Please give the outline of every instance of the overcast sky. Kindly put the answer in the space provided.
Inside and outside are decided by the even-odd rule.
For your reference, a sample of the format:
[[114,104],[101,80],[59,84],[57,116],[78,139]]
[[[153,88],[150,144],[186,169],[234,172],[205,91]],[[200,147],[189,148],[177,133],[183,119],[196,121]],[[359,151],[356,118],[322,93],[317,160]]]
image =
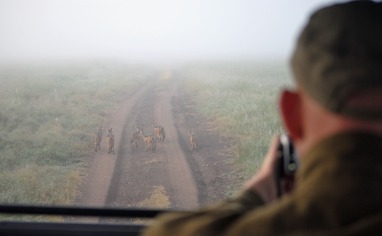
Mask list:
[[257,0],[0,0],[0,60],[58,58],[125,58],[133,60],[137,59],[165,59],[251,56],[259,58],[274,57],[287,58],[290,53],[297,35],[310,13],[319,6],[338,1],[320,0],[275,0],[271,1]]

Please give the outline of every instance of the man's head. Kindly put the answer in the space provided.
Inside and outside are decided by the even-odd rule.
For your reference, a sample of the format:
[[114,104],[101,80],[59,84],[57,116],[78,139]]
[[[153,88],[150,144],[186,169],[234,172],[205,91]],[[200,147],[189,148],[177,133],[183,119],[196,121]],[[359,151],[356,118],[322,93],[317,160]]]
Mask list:
[[285,124],[294,139],[304,141],[308,138],[309,146],[323,137],[345,129],[358,128],[377,123],[381,124],[382,118],[382,4],[369,1],[354,1],[325,7],[313,13],[307,24],[301,33],[291,60],[292,68],[297,85],[297,92],[284,92],[281,101],[281,106]]

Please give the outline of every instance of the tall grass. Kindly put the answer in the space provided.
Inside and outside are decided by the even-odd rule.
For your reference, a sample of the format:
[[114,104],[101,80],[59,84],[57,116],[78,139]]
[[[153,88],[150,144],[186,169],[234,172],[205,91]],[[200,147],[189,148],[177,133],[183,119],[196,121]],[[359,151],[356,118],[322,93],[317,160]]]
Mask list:
[[0,72],[0,197],[0,203],[64,205],[73,203],[85,171],[85,158],[94,150],[93,133],[98,125],[106,125],[111,112],[135,90],[156,73],[154,69],[148,67],[117,64],[95,65],[91,64],[79,66],[65,66],[40,68],[34,67],[12,68],[3,68]]
[[223,134],[232,138],[236,141],[237,155],[240,164],[244,166],[248,175],[257,171],[267,150],[271,137],[282,132],[282,128],[278,112],[278,95],[281,88],[291,84],[290,75],[286,63],[279,62],[269,63],[260,63],[245,61],[247,62],[228,62],[204,64],[195,64],[187,66],[183,69],[182,73],[188,93],[194,94],[195,101],[200,112],[216,121],[221,128]]

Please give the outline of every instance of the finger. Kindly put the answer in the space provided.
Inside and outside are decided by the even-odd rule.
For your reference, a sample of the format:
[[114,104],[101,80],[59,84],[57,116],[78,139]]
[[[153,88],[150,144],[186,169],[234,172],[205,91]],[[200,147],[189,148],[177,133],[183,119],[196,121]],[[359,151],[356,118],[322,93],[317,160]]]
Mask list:
[[274,172],[272,171],[275,169],[277,160],[277,156],[278,148],[280,140],[280,136],[279,135],[272,137],[271,143],[269,147],[268,151],[264,159],[264,162],[262,166],[262,170],[263,169]]

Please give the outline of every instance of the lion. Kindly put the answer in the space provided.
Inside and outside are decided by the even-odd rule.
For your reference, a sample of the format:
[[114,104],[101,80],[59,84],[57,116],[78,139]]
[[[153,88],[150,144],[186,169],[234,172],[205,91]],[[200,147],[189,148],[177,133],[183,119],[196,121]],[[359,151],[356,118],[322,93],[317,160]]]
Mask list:
[[165,134],[165,130],[164,130],[163,126],[157,124],[156,120],[152,125],[154,127],[154,131],[155,137],[160,141],[158,142],[163,142],[166,136]]
[[156,145],[156,141],[154,136],[152,135],[144,135],[143,130],[142,128],[140,131],[140,135],[143,139],[146,145],[146,151],[151,150],[151,151],[155,151]]
[[131,143],[131,147],[133,151],[138,148],[140,134],[141,132],[141,130],[138,126],[137,128],[133,134],[133,136],[130,142]]
[[97,149],[100,150],[100,146],[102,139],[102,131],[100,127],[97,127],[95,134],[95,152],[97,152]]
[[109,155],[110,153],[114,154],[114,134],[112,132],[112,128],[109,128],[107,132],[108,144],[108,151]]
[[188,132],[189,140],[192,146],[192,150],[195,151],[197,151],[199,148],[198,142],[197,141],[196,136],[193,131],[188,130]]

